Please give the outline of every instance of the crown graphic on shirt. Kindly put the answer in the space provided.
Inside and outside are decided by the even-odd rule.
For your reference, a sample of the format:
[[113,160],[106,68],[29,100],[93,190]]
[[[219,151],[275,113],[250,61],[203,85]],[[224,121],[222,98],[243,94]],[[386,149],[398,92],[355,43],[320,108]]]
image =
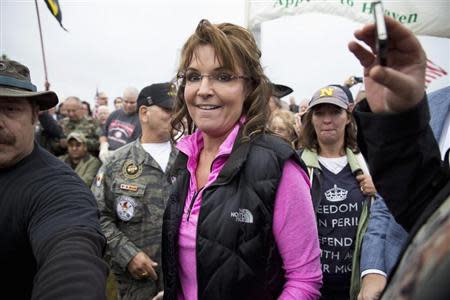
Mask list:
[[333,202],[337,202],[345,200],[347,197],[348,191],[344,189],[336,187],[336,183],[333,188],[330,189],[325,192],[325,196],[327,200]]

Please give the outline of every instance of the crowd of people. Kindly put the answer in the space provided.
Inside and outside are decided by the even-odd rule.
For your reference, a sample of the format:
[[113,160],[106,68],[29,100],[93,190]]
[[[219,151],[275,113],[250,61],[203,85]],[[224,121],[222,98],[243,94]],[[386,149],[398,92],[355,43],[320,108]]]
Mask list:
[[[430,118],[429,108],[449,106],[449,88],[427,95],[424,86],[426,55],[414,34],[392,18],[386,17],[390,45],[386,67],[378,65],[374,41],[374,24],[368,25],[357,31],[349,48],[364,68],[364,79],[351,76],[343,84],[329,83],[298,105],[291,96],[289,105],[281,99],[294,92],[289,87],[271,82],[264,72],[260,59],[261,54],[251,33],[245,28],[229,23],[215,24],[203,19],[183,45],[176,82],[153,83],[141,89],[130,87],[113,100],[115,111],[109,112],[107,94],[98,92],[94,107],[72,95],[59,104],[57,95],[51,91],[37,92],[26,66],[11,60],[0,60],[0,231],[2,272],[0,287],[14,299],[300,299],[448,299],[450,292],[448,284],[450,249],[450,172],[448,158],[448,110],[436,109],[438,116]],[[364,84],[364,91],[353,97],[350,86]],[[20,277],[21,289],[10,289]]]

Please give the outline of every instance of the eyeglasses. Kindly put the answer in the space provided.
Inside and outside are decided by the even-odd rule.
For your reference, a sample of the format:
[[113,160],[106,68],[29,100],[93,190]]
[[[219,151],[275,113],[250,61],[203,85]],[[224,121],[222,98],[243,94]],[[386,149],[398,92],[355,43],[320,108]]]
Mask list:
[[196,71],[189,70],[184,73],[181,73],[177,75],[179,82],[179,86],[184,84],[188,86],[192,86],[194,87],[200,85],[204,77],[209,79],[213,85],[218,86],[224,86],[228,85],[232,82],[240,79],[249,80],[251,78],[246,76],[240,75],[235,75],[229,72],[221,70],[214,71],[210,74],[202,74]]

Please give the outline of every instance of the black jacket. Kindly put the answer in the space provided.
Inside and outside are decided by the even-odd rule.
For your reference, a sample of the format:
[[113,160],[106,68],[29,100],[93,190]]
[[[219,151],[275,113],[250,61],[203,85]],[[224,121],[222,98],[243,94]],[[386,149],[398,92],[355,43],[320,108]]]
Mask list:
[[388,113],[376,114],[372,113],[366,101],[359,104],[355,111],[355,116],[358,126],[358,143],[362,152],[368,163],[377,190],[385,200],[387,205],[398,223],[402,225],[410,233],[415,225],[414,231],[446,198],[431,201],[450,180],[450,174],[449,167],[444,165],[441,159],[439,148],[429,125],[430,116],[426,98],[410,111],[397,114]]
[[444,164],[440,158],[439,148],[428,123],[430,119],[426,98],[415,107],[402,113],[394,114],[390,113],[372,114],[366,101],[357,106],[355,114],[358,123],[360,148],[367,159],[377,189],[384,199],[395,218],[410,234],[404,253],[389,282],[381,299],[448,299],[450,292],[448,281],[450,274],[450,212],[450,172],[448,161]]
[[1,268],[0,281],[1,299],[104,299],[106,278],[108,270],[107,265],[102,258],[106,240],[100,229],[97,205],[91,192],[84,182],[64,163],[43,149],[35,143],[33,151],[12,167],[0,170],[0,264]]
[[[276,299],[281,292],[285,281],[282,263],[272,232],[272,222],[275,196],[285,161],[291,158],[300,163],[295,151],[286,143],[275,137],[267,135],[259,135],[248,142],[240,143],[237,138],[231,154],[215,182],[204,190],[197,229],[197,273],[198,299]],[[178,176],[175,189],[170,198],[164,215],[163,234],[163,266],[165,293],[165,299],[176,299],[176,293],[180,286],[177,267],[178,247],[178,232],[189,183],[189,174],[186,169],[187,157],[180,153],[174,169]]]

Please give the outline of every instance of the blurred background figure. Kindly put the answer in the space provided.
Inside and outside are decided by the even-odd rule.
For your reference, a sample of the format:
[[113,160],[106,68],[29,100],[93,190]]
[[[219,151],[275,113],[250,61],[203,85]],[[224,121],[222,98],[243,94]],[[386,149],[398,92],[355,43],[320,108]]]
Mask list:
[[98,107],[97,114],[97,119],[100,126],[104,129],[104,124],[105,126],[106,121],[110,114],[110,111],[107,105],[102,105]]
[[100,142],[100,149],[99,158],[103,163],[109,155],[109,151],[117,149],[137,139],[141,133],[141,127],[137,110],[137,100],[139,92],[135,87],[127,87],[123,93],[123,106],[121,109],[113,111],[108,118],[104,126],[104,130],[99,140]]
[[97,92],[96,94],[94,108],[93,114],[95,118],[96,117],[98,108],[99,106],[104,105],[108,106],[108,101],[109,99],[105,92]]
[[115,110],[121,109],[123,106],[123,98],[121,97],[116,97],[114,100],[114,106]]
[[63,106],[64,104],[64,102],[61,102],[57,107],[56,113],[57,115],[57,120],[60,120],[65,118],[66,116],[67,118],[67,111],[65,107]]
[[92,113],[90,105],[87,101],[82,101],[81,104],[82,104],[81,109],[81,114],[85,117],[93,118],[92,117]]
[[57,106],[53,107],[48,110],[47,111],[50,116],[56,121],[58,120],[58,116],[56,112],[56,107]]
[[[98,126],[92,118],[85,117],[84,114],[81,101],[78,97],[70,96],[64,102],[64,107],[67,112],[67,117],[59,121],[59,123],[64,133],[64,137],[67,137],[72,132],[76,131],[82,133],[86,139],[86,144],[89,152],[95,156],[97,156],[99,147],[99,135]],[[55,155],[62,155],[67,153],[67,140],[64,138],[58,143],[54,145],[54,151]]]
[[268,129],[275,134],[279,136],[285,140],[295,149],[297,149],[298,138],[297,133],[295,127],[295,118],[293,113],[289,111],[283,110],[275,110],[271,115],[269,122]]
[[60,139],[64,138],[63,132],[61,127],[58,123],[56,114],[49,113],[55,109],[50,109],[48,110],[39,112],[39,121],[36,126],[35,131],[35,140],[44,148],[48,151],[52,153],[53,149],[53,143],[59,143]]
[[[350,111],[353,111],[354,106],[361,100],[365,97],[364,87],[363,82],[363,78],[361,77],[355,76],[353,75],[351,76],[345,80],[341,87],[350,99],[349,108]],[[358,91],[356,86],[358,85],[361,84],[359,88],[359,90]],[[355,98],[352,94],[356,94]]]
[[289,99],[289,110],[294,113],[298,113],[299,111],[299,105],[297,105],[295,101],[295,97],[293,96],[292,95]]
[[[302,121],[303,115],[307,112],[308,108],[309,99],[305,98],[300,102],[298,114],[297,112],[295,115],[295,129],[298,137],[302,136],[301,135],[302,125]],[[300,146],[298,145],[297,145],[298,147]]]
[[96,107],[97,107],[101,105],[108,105],[108,97],[105,92],[99,92],[96,97],[96,103],[95,101]]
[[363,83],[363,78],[352,75],[344,81],[343,86],[345,86],[350,89],[351,88],[356,85],[360,83]]
[[81,133],[77,132],[71,132],[67,138],[67,142],[68,154],[59,157],[59,159],[63,161],[70,166],[81,179],[85,182],[88,187],[90,187],[95,177],[97,172],[101,165],[100,161],[89,153],[87,148],[85,136]]
[[289,87],[284,85],[278,84],[272,84],[273,91],[269,101],[269,108],[272,113],[276,110],[281,109],[289,110],[289,106],[286,103],[281,100],[281,98],[286,96],[292,93],[294,91]]

